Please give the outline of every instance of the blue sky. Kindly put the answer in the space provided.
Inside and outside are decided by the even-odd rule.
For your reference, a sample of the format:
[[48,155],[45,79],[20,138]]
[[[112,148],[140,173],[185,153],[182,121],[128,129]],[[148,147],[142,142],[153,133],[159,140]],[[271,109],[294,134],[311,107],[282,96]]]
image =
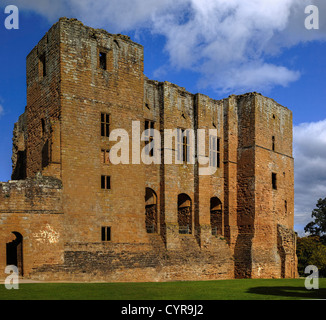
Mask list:
[[[326,4],[321,0],[183,0],[163,0],[159,1],[145,0],[100,0],[96,1],[59,0],[55,2],[48,0],[11,1],[3,0],[0,5],[0,59],[1,63],[0,84],[0,181],[10,180],[11,169],[12,129],[20,114],[24,112],[26,101],[26,82],[25,67],[26,56],[52,25],[62,16],[77,18],[87,25],[105,29],[112,33],[128,34],[133,40],[144,45],[144,59],[145,75],[151,79],[175,83],[193,93],[200,92],[206,94],[215,99],[224,98],[231,94],[239,94],[252,91],[260,92],[292,110],[294,123],[295,191],[295,229],[300,232],[310,219],[311,213],[318,199],[326,197],[326,91],[325,87],[326,55]],[[3,11],[8,4],[16,5],[19,9],[19,30],[7,30],[3,24],[7,16]],[[306,30],[304,23],[307,16],[304,11],[310,3],[319,7],[319,30]]]

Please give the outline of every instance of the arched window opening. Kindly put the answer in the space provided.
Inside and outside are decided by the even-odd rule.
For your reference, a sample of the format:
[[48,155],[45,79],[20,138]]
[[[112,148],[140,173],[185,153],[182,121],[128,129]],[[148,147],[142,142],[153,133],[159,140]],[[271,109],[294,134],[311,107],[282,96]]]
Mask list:
[[13,265],[17,267],[19,271],[19,275],[23,277],[23,237],[20,233],[16,232],[12,232],[12,236],[9,241],[9,242],[6,243],[6,261],[7,265]]
[[147,233],[156,233],[157,231],[157,197],[155,193],[152,189],[148,188],[146,188],[145,195],[145,219],[146,229]]
[[179,233],[182,234],[191,234],[192,232],[192,205],[191,200],[189,196],[185,194],[180,194],[178,197],[178,215]]
[[210,218],[212,231],[212,235],[222,235],[223,233],[223,229],[222,208],[222,204],[219,198],[215,197],[212,197],[210,201]]

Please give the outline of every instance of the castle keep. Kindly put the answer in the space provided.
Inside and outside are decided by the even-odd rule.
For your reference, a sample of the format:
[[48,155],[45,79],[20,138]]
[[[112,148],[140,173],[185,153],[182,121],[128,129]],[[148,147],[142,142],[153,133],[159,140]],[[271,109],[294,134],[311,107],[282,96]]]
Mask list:
[[[201,94],[192,94],[174,84],[149,80],[143,75],[143,47],[131,41],[127,36],[110,34],[104,30],[87,27],[75,19],[61,18],[47,33],[27,57],[27,107],[14,127],[12,181],[0,183],[0,269],[5,278],[5,265],[16,265],[23,277],[42,280],[133,281],[200,280],[231,278],[267,278],[296,277],[296,237],[293,230],[294,210],[294,190],[292,146],[292,112],[273,100],[256,93],[233,96],[218,101]],[[164,142],[164,129],[205,129],[206,154],[195,154],[196,159],[205,156],[211,159],[216,171],[209,175],[199,175],[199,163],[165,164],[163,155],[161,164],[129,163],[111,164],[109,154],[110,150],[117,142],[110,141],[110,132],[122,128],[132,137],[132,124],[139,121],[141,130],[154,129],[161,133],[161,151],[176,151],[175,157],[188,152],[189,139],[176,137],[171,146]],[[209,137],[209,129],[217,129],[217,138]],[[137,153],[130,143],[130,159]],[[149,142],[140,141],[142,149]]]

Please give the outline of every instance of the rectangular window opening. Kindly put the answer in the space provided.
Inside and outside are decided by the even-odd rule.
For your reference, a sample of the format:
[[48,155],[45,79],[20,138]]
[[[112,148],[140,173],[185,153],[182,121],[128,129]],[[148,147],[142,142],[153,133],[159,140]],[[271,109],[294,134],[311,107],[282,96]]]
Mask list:
[[99,65],[101,69],[106,70],[107,70],[107,54],[103,52],[100,52],[99,55]]
[[277,190],[277,174],[276,173],[272,173],[272,186],[274,190]]
[[272,139],[272,150],[275,151],[275,136],[273,136]]
[[177,152],[177,159],[178,161],[182,161],[184,163],[190,163],[190,147],[191,149],[190,140],[190,135],[189,130],[181,129],[183,128],[178,128],[177,133],[177,140],[176,144]]
[[101,189],[106,190],[110,190],[111,188],[111,177],[109,176],[102,175],[101,178]]
[[110,131],[110,115],[105,113],[101,113],[101,136],[104,137],[109,137]]
[[110,190],[111,188],[111,181],[110,176],[106,176],[106,189]]
[[[189,145],[188,144],[188,136],[186,135],[184,136],[183,137],[183,160],[184,164],[185,162],[186,164],[189,159],[188,158],[189,153],[188,152]],[[183,133],[184,135],[184,130]]]
[[210,137],[209,146],[210,161],[210,165],[213,167],[220,168],[220,138],[211,135]]
[[45,137],[44,136],[46,132],[46,127],[45,120],[43,117],[41,120],[41,137]]
[[152,157],[154,156],[154,149],[152,145],[151,144],[152,148],[150,150],[150,145],[154,138],[154,134],[155,122],[149,120],[145,120],[145,138],[146,136],[145,143],[145,149],[146,155],[148,155]]
[[101,189],[106,189],[105,176],[101,176]]
[[101,239],[103,242],[107,242],[111,241],[111,227],[102,227],[101,230]]

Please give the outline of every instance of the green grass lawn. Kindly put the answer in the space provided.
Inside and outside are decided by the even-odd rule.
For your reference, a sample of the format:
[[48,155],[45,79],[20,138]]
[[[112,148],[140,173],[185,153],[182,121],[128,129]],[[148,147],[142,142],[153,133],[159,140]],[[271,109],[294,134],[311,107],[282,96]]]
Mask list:
[[326,279],[319,279],[319,290],[307,290],[304,285],[305,279],[284,279],[260,280],[245,279],[243,280],[229,280],[194,282],[141,283],[47,283],[19,284],[19,290],[7,290],[3,284],[0,285],[0,300],[281,300],[312,299],[326,299]]

